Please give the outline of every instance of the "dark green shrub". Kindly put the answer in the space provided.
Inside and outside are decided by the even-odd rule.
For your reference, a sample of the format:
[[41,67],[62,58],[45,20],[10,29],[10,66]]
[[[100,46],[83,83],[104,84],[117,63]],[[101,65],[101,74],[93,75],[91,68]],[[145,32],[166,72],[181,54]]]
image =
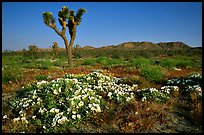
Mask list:
[[35,76],[35,79],[39,81],[43,80],[47,80],[49,77],[46,75],[37,75],[39,76]]
[[160,64],[160,66],[168,68],[172,68],[177,66],[176,65],[180,62],[179,61],[178,59],[165,59],[161,60],[159,64]]
[[87,60],[86,58],[82,64],[83,65],[95,65],[96,63],[96,59],[92,58],[87,58]]
[[150,60],[146,58],[142,57],[138,57],[138,58],[133,59],[131,63],[132,65],[133,66],[138,68],[142,68],[146,66],[150,65]]
[[140,72],[141,76],[147,78],[145,79],[151,82],[159,82],[164,78],[164,74],[160,69],[159,67],[145,67],[143,68],[142,68]]
[[189,67],[193,67],[193,64],[191,60],[187,60],[185,61],[180,61],[175,65],[178,67],[188,68]]
[[103,65],[107,65],[108,63],[108,58],[106,57],[98,57],[96,60],[96,62],[102,64]]
[[14,83],[20,80],[21,78],[22,80],[22,74],[19,70],[15,69],[9,69],[3,72],[2,73],[2,84],[5,84],[9,82],[10,81]]

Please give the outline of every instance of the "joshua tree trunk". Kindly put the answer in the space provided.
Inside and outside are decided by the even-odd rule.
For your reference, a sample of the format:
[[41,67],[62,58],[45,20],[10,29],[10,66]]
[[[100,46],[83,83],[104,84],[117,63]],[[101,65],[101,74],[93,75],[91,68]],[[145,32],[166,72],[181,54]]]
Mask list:
[[76,37],[76,23],[71,31],[71,39],[69,45],[68,52],[69,50],[68,54],[68,58],[70,63],[69,65],[70,69],[73,65],[73,62],[72,49],[74,42],[74,41]]
[[73,67],[72,66],[73,61],[72,63],[72,56],[70,60],[70,53],[73,53],[69,51],[71,51],[71,50],[70,46],[69,46],[67,38],[64,36],[61,37],[63,38],[66,49],[67,53],[68,63],[69,68]]
[[73,63],[72,52],[72,46],[69,45],[68,48],[67,52],[68,56],[68,60],[69,64],[68,63],[69,68],[72,68],[73,67]]
[[[66,27],[66,23],[65,21],[63,27],[62,32],[58,32],[60,31],[55,27],[57,26],[51,26],[51,28],[53,28],[58,35],[61,36],[64,41],[64,43],[66,47],[68,60],[68,65],[70,69],[73,65],[72,54],[72,45],[71,47],[68,43],[68,40],[66,36],[65,37]],[[75,40],[69,42],[73,44],[73,41]]]

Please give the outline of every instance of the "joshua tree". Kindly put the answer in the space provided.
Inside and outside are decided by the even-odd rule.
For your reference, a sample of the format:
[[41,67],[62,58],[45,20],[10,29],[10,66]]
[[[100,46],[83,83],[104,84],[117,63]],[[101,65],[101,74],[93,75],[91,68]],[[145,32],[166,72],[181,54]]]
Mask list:
[[59,48],[57,44],[57,42],[53,42],[53,45],[50,47],[53,49],[54,55],[57,55],[58,49]]
[[36,53],[38,51],[38,47],[35,45],[29,45],[28,49],[29,47],[29,52],[32,54]]
[[[63,6],[62,8],[63,9],[58,12],[58,20],[60,24],[62,27],[62,31],[59,31],[56,26],[55,22],[55,18],[53,18],[53,16],[51,12],[43,12],[43,19],[45,24],[54,30],[64,41],[65,46],[66,46],[68,61],[68,66],[71,68],[73,64],[72,53],[72,49],[74,42],[74,41],[76,37],[76,27],[81,24],[82,16],[85,12],[86,14],[86,9],[80,8],[76,14],[75,13],[73,10],[69,10],[67,6]],[[65,34],[66,32],[66,28],[67,26],[69,30],[70,38],[71,38],[69,43],[68,44],[68,40]],[[68,19],[68,24],[67,22]]]

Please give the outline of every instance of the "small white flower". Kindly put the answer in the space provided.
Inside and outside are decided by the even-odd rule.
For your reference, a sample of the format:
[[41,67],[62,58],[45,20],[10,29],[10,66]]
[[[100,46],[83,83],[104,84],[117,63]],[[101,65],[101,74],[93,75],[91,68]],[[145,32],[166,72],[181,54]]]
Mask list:
[[22,109],[19,113],[20,115],[21,116],[25,116],[26,115]]
[[96,112],[101,112],[101,110],[100,106],[97,106]]
[[29,104],[27,103],[25,104],[23,104],[24,109],[25,108],[29,106]]
[[58,89],[59,93],[61,92],[61,87]]
[[26,117],[22,117],[21,120],[22,122],[26,121]]
[[76,115],[72,115],[72,118],[75,119],[76,119]]
[[76,114],[76,111],[72,111],[73,114]]
[[57,90],[55,89],[53,93],[56,95],[59,94]]
[[5,115],[4,114],[3,119],[7,119],[7,115]]
[[37,116],[32,116],[32,119],[35,119],[36,117]]
[[43,129],[46,129],[46,126],[43,126]]
[[84,102],[82,101],[80,101],[78,105],[80,106],[78,107],[80,107],[84,105]]
[[110,91],[107,96],[110,97],[111,97],[112,93]]
[[14,118],[13,121],[15,123],[20,120],[20,117],[16,118]]
[[37,96],[35,95],[33,95],[32,98],[33,99],[37,98]]
[[77,114],[77,118],[80,119],[81,119],[81,115],[79,114]]
[[69,108],[68,107],[67,112],[70,112],[72,110]]
[[146,100],[146,97],[143,97],[142,100],[142,102]]

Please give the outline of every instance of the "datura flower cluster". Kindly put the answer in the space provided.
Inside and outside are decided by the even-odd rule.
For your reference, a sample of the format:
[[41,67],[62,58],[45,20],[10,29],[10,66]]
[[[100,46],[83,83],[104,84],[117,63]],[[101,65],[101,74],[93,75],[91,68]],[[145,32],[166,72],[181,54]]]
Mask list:
[[[40,128],[45,132],[53,132],[54,129],[63,125],[71,125],[76,122],[83,120],[89,117],[90,115],[103,112],[103,110],[108,108],[106,105],[107,101],[113,100],[117,104],[130,102],[138,97],[143,101],[150,100],[154,100],[160,102],[166,101],[169,98],[172,91],[179,91],[179,87],[177,87],[174,80],[170,80],[166,83],[171,86],[164,86],[159,89],[153,88],[149,88],[138,90],[138,86],[139,85],[135,84],[131,86],[126,84],[121,84],[120,81],[121,78],[112,77],[104,75],[95,71],[91,73],[86,75],[80,75],[66,74],[64,78],[59,78],[50,82],[46,81],[42,81],[22,88],[22,92],[19,96],[18,94],[16,99],[10,101],[10,105],[14,111],[16,116],[12,119],[14,123],[21,122],[25,124],[31,123],[36,125]],[[202,91],[201,87],[196,87],[190,88],[187,89],[194,89],[198,91]],[[198,75],[196,76],[191,76],[191,79],[201,77]],[[31,112],[28,115],[27,112]]]

